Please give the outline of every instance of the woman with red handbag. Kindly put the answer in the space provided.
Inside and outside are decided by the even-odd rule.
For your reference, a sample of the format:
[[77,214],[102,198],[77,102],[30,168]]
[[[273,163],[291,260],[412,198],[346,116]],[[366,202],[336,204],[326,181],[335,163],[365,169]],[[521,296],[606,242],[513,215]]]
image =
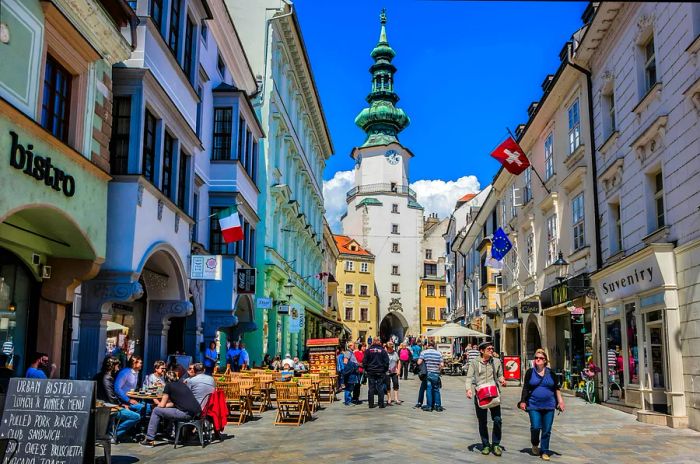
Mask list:
[[[488,455],[491,451],[496,456],[502,456],[502,448],[500,447],[501,429],[500,387],[505,387],[506,383],[503,373],[503,369],[501,361],[493,356],[494,348],[492,342],[484,342],[479,345],[480,357],[471,360],[467,371],[466,394],[468,399],[474,399],[475,409],[479,424],[479,431],[482,443],[482,455]],[[492,439],[489,443],[488,423],[487,413],[490,408],[493,424]]]
[[518,407],[530,415],[532,453],[540,456],[542,460],[549,461],[551,454],[549,444],[554,417],[555,408],[561,411],[565,408],[557,378],[547,366],[548,360],[546,352],[541,348],[536,350],[534,358],[534,368],[529,368],[525,374],[521,396]]

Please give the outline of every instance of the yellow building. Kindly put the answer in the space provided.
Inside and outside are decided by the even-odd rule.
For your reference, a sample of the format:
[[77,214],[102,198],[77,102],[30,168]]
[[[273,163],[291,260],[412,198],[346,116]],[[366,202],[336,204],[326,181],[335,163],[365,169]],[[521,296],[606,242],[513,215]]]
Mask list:
[[447,308],[446,285],[444,277],[427,275],[420,279],[420,315],[421,333],[424,334],[427,330],[436,328],[444,325],[447,321]]
[[342,235],[334,235],[335,241],[339,251],[335,276],[338,282],[337,291],[337,302],[342,322],[352,331],[351,340],[361,339],[365,342],[370,335],[375,338],[378,332],[377,296],[375,291],[374,268],[375,256],[363,248],[352,238]]

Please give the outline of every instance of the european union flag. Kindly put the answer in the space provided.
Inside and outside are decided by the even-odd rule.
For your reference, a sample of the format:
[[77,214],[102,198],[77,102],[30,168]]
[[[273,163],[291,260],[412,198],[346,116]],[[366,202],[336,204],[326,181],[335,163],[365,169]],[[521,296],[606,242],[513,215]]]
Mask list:
[[491,251],[491,257],[496,260],[501,261],[506,254],[511,250],[512,244],[506,234],[500,226],[493,236]]

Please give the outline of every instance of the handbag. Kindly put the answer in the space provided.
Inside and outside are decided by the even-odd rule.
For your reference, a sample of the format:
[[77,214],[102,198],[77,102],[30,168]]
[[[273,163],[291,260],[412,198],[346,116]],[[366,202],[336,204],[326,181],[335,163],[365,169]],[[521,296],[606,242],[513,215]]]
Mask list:
[[421,362],[423,363],[418,364],[418,376],[421,381],[425,380],[427,377],[427,366],[425,362]]
[[[493,372],[494,380],[493,382],[490,381],[476,387],[476,400],[479,407],[483,409],[489,409],[496,406],[499,406],[501,402],[500,395],[496,382],[495,373],[495,368]],[[479,361],[479,373],[481,373],[482,363]]]

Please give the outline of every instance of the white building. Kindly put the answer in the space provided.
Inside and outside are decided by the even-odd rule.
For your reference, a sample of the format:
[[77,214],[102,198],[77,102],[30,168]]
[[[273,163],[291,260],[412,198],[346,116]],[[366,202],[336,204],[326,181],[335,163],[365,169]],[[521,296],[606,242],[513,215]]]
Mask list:
[[418,283],[422,265],[421,242],[423,235],[423,207],[417,203],[415,192],[409,188],[409,162],[414,155],[398,141],[397,134],[410,123],[403,110],[394,107],[399,98],[393,88],[393,76],[396,70],[391,61],[396,54],[388,43],[385,30],[386,16],[382,12],[380,38],[371,55],[375,62],[372,67],[372,90],[367,99],[371,105],[359,114],[355,121],[368,135],[363,145],[354,149],[351,154],[355,162],[355,187],[347,193],[348,210],[342,221],[344,234],[351,236],[376,256],[375,265],[375,276],[378,300],[381,339],[386,340],[393,334],[402,339],[405,334],[415,335],[419,333],[419,310]]

